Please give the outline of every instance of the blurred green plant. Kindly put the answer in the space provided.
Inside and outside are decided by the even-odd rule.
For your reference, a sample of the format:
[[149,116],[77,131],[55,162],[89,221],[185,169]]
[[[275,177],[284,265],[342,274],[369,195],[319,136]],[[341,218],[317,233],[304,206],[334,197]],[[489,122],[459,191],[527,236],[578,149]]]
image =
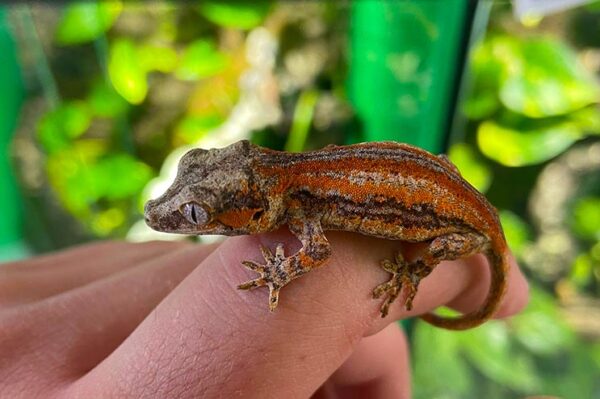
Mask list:
[[211,76],[223,72],[226,67],[229,60],[227,56],[218,50],[213,42],[204,39],[200,39],[189,44],[182,55],[180,64],[176,72],[176,76],[183,80],[194,80]]
[[[46,112],[37,123],[37,136],[39,144],[45,154],[48,182],[65,209],[81,222],[94,236],[123,236],[134,221],[139,218],[140,194],[168,153],[180,145],[193,143],[223,123],[237,100],[238,81],[245,64],[238,61],[243,53],[243,41],[231,41],[231,33],[225,47],[218,38],[228,30],[248,30],[262,23],[273,5],[268,0],[251,3],[235,1],[225,2],[210,1],[176,7],[165,4],[158,7],[146,8],[121,2],[81,1],[64,5],[54,32],[54,43],[59,46],[92,46],[98,58],[99,70],[86,76],[88,91],[84,96],[64,98],[58,106]],[[174,112],[164,102],[158,109],[154,103],[165,90],[168,96],[161,100],[177,101]],[[68,70],[56,69],[61,82],[69,82]],[[182,92],[169,94],[168,90],[180,90],[177,81],[187,82],[189,88]],[[159,119],[153,125],[146,122],[155,116]],[[69,59],[70,64],[79,63],[82,59]],[[166,82],[159,89],[156,82]],[[134,19],[143,14],[145,19]]]
[[478,156],[474,150],[466,143],[456,143],[451,146],[448,153],[450,159],[458,168],[465,179],[481,192],[486,192],[491,183],[491,172]]
[[519,216],[515,213],[508,210],[503,210],[499,212],[500,219],[506,239],[512,251],[516,256],[521,257],[527,246],[531,241],[532,232],[528,224]]
[[110,59],[108,67],[109,75],[113,86],[117,92],[131,104],[140,104],[145,98],[148,92],[147,75],[147,70],[139,61],[134,43],[128,39],[119,39],[112,44],[110,54]]
[[301,93],[294,111],[293,123],[286,143],[284,149],[290,152],[300,152],[305,149],[309,131],[312,121],[315,107],[318,100],[319,93],[314,89],[312,90],[308,90]]
[[92,113],[98,117],[105,118],[115,118],[123,116],[128,111],[129,106],[123,97],[119,95],[111,85],[101,80],[93,84],[92,89],[87,99],[87,103]]
[[[46,112],[37,123],[37,139],[45,155],[48,180],[61,204],[96,237],[122,237],[130,225],[140,218],[140,191],[157,173],[165,157],[177,146],[194,144],[224,123],[240,98],[240,75],[248,66],[245,36],[249,30],[264,23],[278,38],[277,68],[285,69],[286,56],[293,52],[311,60],[308,43],[323,41],[333,53],[342,40],[318,24],[339,24],[333,5],[315,5],[325,17],[304,27],[289,4],[267,1],[252,2],[204,0],[198,3],[132,8],[126,2],[76,2],[65,5],[54,35],[55,44],[64,48],[85,49],[97,55],[99,67],[84,78],[85,93],[65,96],[57,107]],[[519,190],[519,186],[531,186],[541,166],[578,141],[600,134],[599,89],[596,79],[582,67],[575,52],[558,38],[512,35],[497,30],[476,47],[470,63],[474,83],[463,109],[469,120],[466,141],[452,145],[448,154],[465,178],[502,208],[500,216],[509,244],[521,263],[537,233],[529,226],[525,206],[529,190]],[[541,392],[566,397],[592,397],[600,391],[600,344],[584,342],[565,321],[555,296],[546,292],[558,281],[537,283],[533,274],[532,302],[523,314],[507,322],[493,321],[473,331],[461,333],[441,331],[419,322],[412,332],[415,369],[414,388],[416,398],[518,397]],[[290,71],[281,74],[282,87],[272,94],[285,114],[280,125],[267,128],[255,135],[265,144],[296,151],[334,140],[350,133],[347,125],[340,124],[332,103],[345,101],[343,61],[327,66],[330,70],[300,84],[290,84]],[[591,292],[600,273],[599,193],[593,191],[572,202],[572,230],[583,244],[567,279],[580,291]],[[389,59],[400,79],[414,68],[414,58]],[[54,71],[60,82],[70,82],[70,65],[84,63],[75,56]],[[322,132],[314,127],[318,114],[327,116]]]
[[207,19],[216,24],[221,26],[230,28],[249,29],[259,25],[263,20],[269,11],[271,2],[267,0],[261,0],[249,2],[242,0],[229,0],[227,1],[203,0],[199,6],[199,10]]
[[[460,398],[471,397],[504,398],[543,393],[568,398],[592,398],[600,387],[600,359],[599,354],[600,344],[594,344],[592,353],[588,346],[577,338],[557,308],[553,297],[536,286],[532,286],[530,304],[523,313],[511,319],[509,323],[494,320],[476,329],[458,333],[439,330],[424,323],[417,324],[413,332],[415,398]],[[478,378],[473,372],[475,368],[485,379]]]
[[582,250],[574,260],[568,279],[580,292],[595,291],[596,295],[600,294],[600,249],[600,197],[596,196],[584,196],[575,200],[572,209],[572,217],[571,226],[577,237],[589,245],[582,245],[582,248],[588,248],[588,250]]
[[110,29],[118,17],[123,7],[121,1],[116,0],[112,0],[107,2],[86,1],[80,2],[74,2],[66,7],[63,13],[55,34],[56,42],[61,45],[70,45],[79,44],[95,40]]
[[574,53],[559,40],[548,37],[537,37],[521,38],[504,34],[496,34],[484,41],[473,51],[471,65],[473,76],[473,92],[464,105],[464,113],[472,120],[481,121],[477,134],[477,141],[480,151],[494,161],[507,166],[524,166],[544,162],[563,152],[576,141],[592,134],[600,134],[600,114],[596,108],[600,98],[600,87],[591,73],[581,66]]
[[62,104],[54,110],[47,113],[40,121],[38,125],[38,140],[48,154],[52,154],[67,147],[69,147],[72,141],[80,136],[87,130],[90,125],[91,119],[90,111],[86,103],[81,101],[70,101]]
[[[525,203],[541,166],[563,153],[578,141],[600,134],[600,89],[597,78],[582,66],[576,53],[559,38],[531,34],[520,36],[495,28],[472,52],[470,62],[472,84],[462,109],[468,121],[465,141],[451,145],[449,155],[465,178],[493,201],[505,207],[499,213],[508,243],[523,267],[538,233],[530,227]],[[520,397],[542,393],[567,398],[596,397],[600,391],[600,343],[596,340],[586,341],[565,321],[569,308],[562,309],[556,296],[545,291],[553,285],[571,295],[597,296],[600,277],[600,194],[591,181],[572,195],[569,220],[572,233],[579,241],[579,252],[569,273],[550,282],[536,283],[536,276],[531,274],[531,301],[525,311],[507,322],[494,321],[474,330],[456,334],[437,330],[423,324],[417,324],[413,331],[415,397],[456,398],[478,397],[495,398]]]
[[600,197],[585,197],[577,200],[577,202],[574,207],[574,213],[573,226],[574,230],[581,238],[593,241],[600,241]]
[[126,110],[126,104],[107,87],[102,85],[96,85],[87,102],[77,100],[64,102],[59,107],[45,115],[38,124],[38,138],[47,155],[47,170],[49,182],[57,194],[59,199],[67,210],[89,227],[95,235],[104,236],[114,233],[116,229],[130,224],[135,213],[133,198],[138,194],[153,175],[151,168],[127,153],[110,151],[110,140],[106,138],[85,137],[95,117],[102,118],[119,115]]

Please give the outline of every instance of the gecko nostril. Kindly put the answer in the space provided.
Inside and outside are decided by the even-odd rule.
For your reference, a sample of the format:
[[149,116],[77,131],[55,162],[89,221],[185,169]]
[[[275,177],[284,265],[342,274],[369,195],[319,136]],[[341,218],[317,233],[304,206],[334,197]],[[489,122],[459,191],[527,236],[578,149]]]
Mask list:
[[156,210],[154,206],[154,201],[150,200],[145,203],[144,210],[144,219],[146,223],[150,226],[155,222],[157,218],[157,214]]
[[156,221],[152,217],[147,214],[144,215],[144,220],[147,226],[152,228],[155,224]]
[[147,219],[148,215],[152,208],[153,200],[150,200],[146,202],[144,206],[144,214]]

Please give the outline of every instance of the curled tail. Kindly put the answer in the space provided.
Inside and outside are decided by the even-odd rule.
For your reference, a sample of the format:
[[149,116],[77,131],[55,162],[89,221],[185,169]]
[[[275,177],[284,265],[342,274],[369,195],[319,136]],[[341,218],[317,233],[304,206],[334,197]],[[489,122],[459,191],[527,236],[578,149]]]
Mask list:
[[508,252],[505,245],[502,241],[502,245],[493,245],[488,249],[484,253],[488,261],[491,272],[491,279],[489,291],[484,303],[478,310],[455,318],[442,317],[432,313],[424,314],[421,318],[432,325],[443,328],[453,330],[464,330],[478,326],[493,316],[498,309],[500,305],[507,288],[508,260]]

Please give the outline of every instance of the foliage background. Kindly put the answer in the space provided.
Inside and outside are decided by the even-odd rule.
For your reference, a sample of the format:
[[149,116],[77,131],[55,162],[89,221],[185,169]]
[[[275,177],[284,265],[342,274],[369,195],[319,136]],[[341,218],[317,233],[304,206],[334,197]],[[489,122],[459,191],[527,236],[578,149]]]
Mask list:
[[[98,238],[116,237],[140,240],[156,237],[140,221],[143,201],[163,190],[178,157],[188,146],[221,146],[246,136],[261,145],[296,151],[360,139],[361,122],[347,94],[348,57],[347,38],[349,7],[341,3],[244,2],[207,2],[157,3],[151,7],[118,1],[73,3],[59,7],[50,5],[15,6],[11,15],[28,93],[13,144],[13,156],[24,202],[26,240],[36,253]],[[413,353],[415,398],[502,398],[541,394],[570,398],[600,397],[600,124],[598,75],[600,68],[600,2],[542,19],[531,17],[516,22],[507,3],[492,6],[487,32],[472,45],[465,70],[448,153],[466,178],[500,209],[506,235],[531,284],[532,300],[526,311],[508,321],[493,321],[471,332],[446,332],[418,322],[408,327]],[[416,60],[398,57],[399,72],[411,71]]]

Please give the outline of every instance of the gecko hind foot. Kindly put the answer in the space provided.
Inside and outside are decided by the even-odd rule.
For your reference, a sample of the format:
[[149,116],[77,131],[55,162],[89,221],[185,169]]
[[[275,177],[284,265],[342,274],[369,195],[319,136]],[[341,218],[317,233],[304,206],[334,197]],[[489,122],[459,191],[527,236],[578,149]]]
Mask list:
[[295,276],[289,272],[285,260],[283,244],[278,244],[274,255],[266,246],[261,246],[261,251],[266,264],[262,265],[251,261],[242,261],[242,264],[247,268],[260,274],[259,277],[239,285],[237,289],[246,290],[251,290],[259,287],[266,286],[269,288],[269,308],[272,313],[278,305],[280,289],[292,280]]
[[381,317],[386,317],[389,311],[390,306],[400,294],[403,286],[405,290],[405,295],[404,304],[406,309],[410,311],[412,308],[412,303],[417,291],[420,280],[429,274],[430,270],[420,262],[410,263],[404,260],[402,255],[399,251],[395,257],[394,261],[384,260],[380,263],[382,268],[392,274],[388,281],[378,285],[372,292],[373,298],[378,299],[385,295],[384,301],[380,309]]

